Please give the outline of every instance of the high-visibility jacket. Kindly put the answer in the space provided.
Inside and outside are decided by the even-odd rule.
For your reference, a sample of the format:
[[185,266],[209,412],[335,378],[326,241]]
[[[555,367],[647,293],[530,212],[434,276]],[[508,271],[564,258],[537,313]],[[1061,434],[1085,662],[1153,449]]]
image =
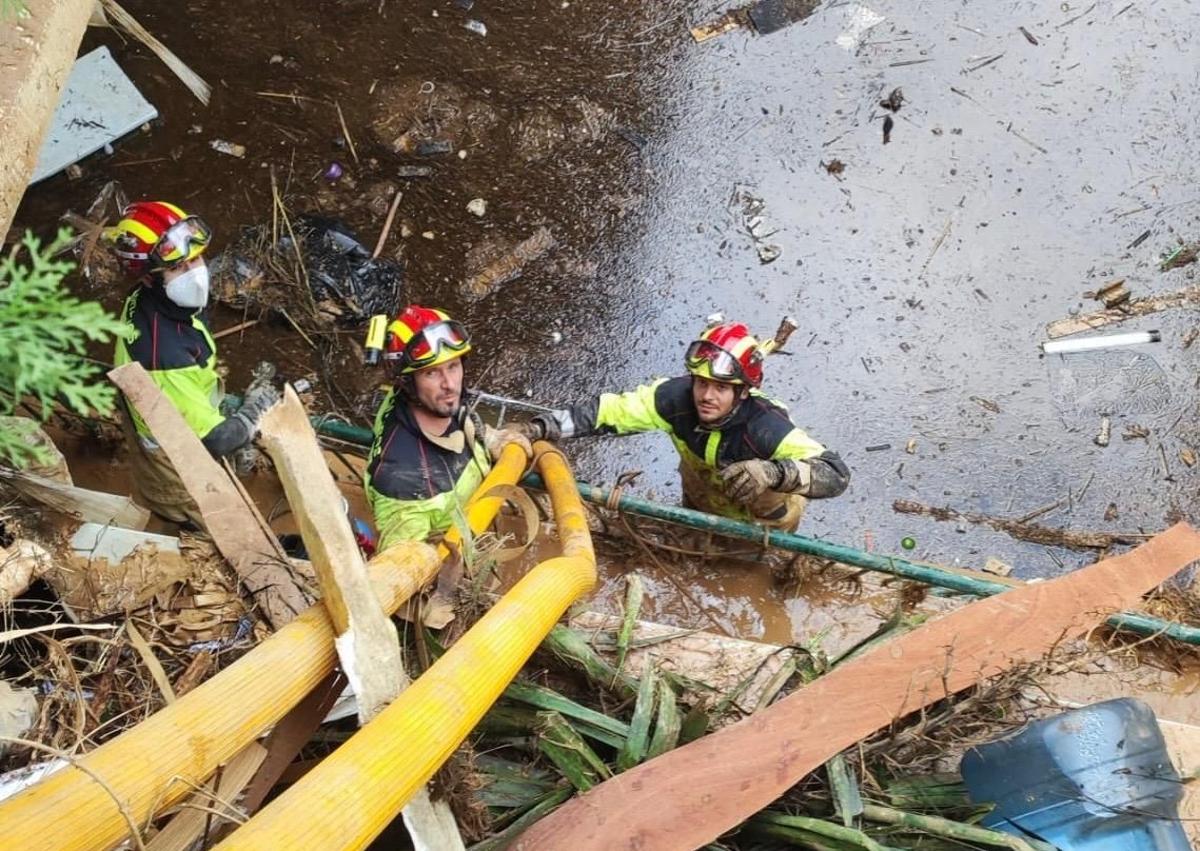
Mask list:
[[[118,366],[135,361],[141,364],[195,433],[202,439],[224,420],[218,408],[222,397],[219,378],[216,371],[217,351],[204,311],[192,312],[171,304],[157,289],[139,285],[127,297],[121,317],[129,326],[126,337],[117,339],[113,362]],[[157,448],[150,431],[136,410],[127,405],[137,436],[147,448]]]
[[691,479],[704,483],[706,509],[734,519],[759,520],[764,517],[724,497],[719,470],[731,464],[748,460],[805,460],[814,468],[808,498],[820,498],[840,495],[849,481],[849,470],[837,454],[828,450],[792,422],[785,406],[754,389],[727,420],[714,427],[700,421],[693,399],[691,375],[659,380],[624,393],[607,393],[569,409],[576,436],[605,433],[622,435],[661,430],[669,435],[681,459],[685,482]]
[[463,508],[491,467],[489,456],[483,444],[481,426],[461,413],[444,435],[430,437],[424,433],[416,421],[406,400],[392,388],[380,405],[374,424],[374,437],[364,481],[368,501],[373,511],[380,537],[379,550],[405,540],[423,541],[443,533],[462,518]]
[[[216,348],[204,313],[185,309],[171,303],[159,287],[138,285],[127,297],[121,316],[128,326],[126,334],[116,341],[114,363],[119,366],[132,362],[139,362],[192,429],[214,451],[213,441],[219,431],[235,432],[240,430],[221,426],[227,422],[218,409],[221,397],[220,382],[216,370],[217,357]],[[135,496],[140,503],[166,519],[203,528],[204,524],[198,508],[169,459],[153,438],[151,431],[132,405],[123,404],[126,435],[130,445],[130,462]]]

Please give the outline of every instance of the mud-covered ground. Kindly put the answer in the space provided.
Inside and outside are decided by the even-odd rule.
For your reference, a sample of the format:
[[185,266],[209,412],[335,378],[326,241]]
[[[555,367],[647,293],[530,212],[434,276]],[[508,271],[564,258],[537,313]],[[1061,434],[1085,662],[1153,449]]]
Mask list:
[[[801,322],[787,355],[770,358],[766,389],[790,405],[797,421],[848,460],[855,477],[845,497],[812,505],[803,531],[849,545],[898,552],[901,537],[913,535],[918,559],[972,566],[998,556],[1024,577],[1055,575],[1087,560],[1086,554],[1018,544],[1005,535],[892,513],[898,497],[1017,518],[1060,500],[1039,522],[1078,530],[1155,531],[1180,516],[1197,521],[1196,474],[1180,453],[1200,443],[1195,369],[1200,347],[1184,345],[1195,310],[1176,309],[1109,329],[1163,331],[1159,345],[1066,358],[1039,354],[1047,322],[1098,306],[1081,293],[1123,277],[1136,297],[1192,285],[1195,266],[1160,274],[1159,255],[1198,235],[1195,11],[1189,2],[825,3],[803,22],[764,37],[743,28],[697,45],[687,28],[719,16],[724,8],[680,3],[478,0],[469,13],[450,1],[312,3],[192,1],[181,7],[130,0],[128,9],[214,85],[213,102],[205,109],[142,47],[93,29],[84,48],[104,43],[162,113],[154,128],[85,163],[83,180],[56,177],[28,192],[17,223],[47,233],[63,209],[83,210],[106,180],[119,179],[131,197],[165,197],[204,214],[228,243],[241,226],[270,220],[272,170],[293,207],[343,216],[372,247],[395,188],[404,193],[386,253],[407,262],[407,298],[444,307],[470,324],[478,345],[473,371],[487,389],[553,404],[678,371],[686,342],[715,310],[770,334],[785,313]],[[663,612],[707,626],[673,581],[728,618],[731,631],[782,639],[808,634],[807,608],[757,574],[733,575],[709,565],[651,582]],[[348,413],[374,380],[353,366],[355,332],[321,338],[336,354],[322,361],[281,322],[223,340],[235,388],[261,356],[277,360],[285,374],[319,373],[328,404]],[[580,477],[605,482],[626,469],[642,469],[641,493],[676,499],[673,454],[664,436],[586,442],[571,448]],[[476,266],[544,226],[558,243],[520,278],[479,296],[464,286]],[[782,253],[764,265],[742,213],[746,196],[763,201],[761,234]],[[431,139],[451,141],[451,153],[425,157],[402,149]],[[1114,437],[1106,449],[1093,443],[1103,413],[1112,416]],[[213,138],[246,145],[244,160],[213,151]],[[429,178],[399,179],[398,167],[432,165]],[[120,294],[80,283],[81,292],[117,305]],[[905,101],[895,115],[879,105],[898,86]],[[336,159],[347,175],[331,186],[320,175]],[[358,160],[345,142],[334,103],[341,105]],[[605,579],[610,594],[626,564],[613,564]],[[462,27],[469,17],[486,23],[486,38]],[[1150,430],[1147,438],[1122,439],[1134,423]],[[488,201],[482,218],[466,211],[475,197]]]

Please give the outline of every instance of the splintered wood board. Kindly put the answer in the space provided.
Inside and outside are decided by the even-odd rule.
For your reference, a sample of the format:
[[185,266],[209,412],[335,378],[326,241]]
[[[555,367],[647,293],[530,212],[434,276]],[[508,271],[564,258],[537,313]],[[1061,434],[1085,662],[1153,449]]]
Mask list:
[[530,828],[513,846],[522,851],[608,851],[612,849],[693,849],[711,842],[775,800],[808,773],[886,724],[1020,663],[1041,658],[1062,639],[1088,632],[1110,613],[1135,604],[1139,597],[1200,557],[1200,533],[1180,523],[1134,550],[1048,582],[1030,584],[968,605],[846,663],[761,712],[601,783]]
[[108,376],[138,412],[173,465],[185,487],[196,503],[205,522],[206,529],[216,545],[254,596],[263,613],[275,630],[282,628],[310,605],[288,568],[286,558],[277,540],[263,531],[227,473],[213,458],[179,412],[165,396],[139,363],[130,363],[109,371]]

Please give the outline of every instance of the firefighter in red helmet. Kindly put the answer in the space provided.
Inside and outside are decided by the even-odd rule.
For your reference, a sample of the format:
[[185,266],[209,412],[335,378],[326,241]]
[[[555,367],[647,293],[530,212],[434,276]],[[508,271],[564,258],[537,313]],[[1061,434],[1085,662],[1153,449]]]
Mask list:
[[446,532],[489,470],[505,444],[516,441],[531,456],[530,443],[521,435],[487,426],[463,407],[464,357],[472,348],[465,328],[440,310],[410,304],[388,326],[383,356],[394,382],[377,411],[373,439],[364,484],[380,535],[379,550],[404,540],[425,540]]
[[552,414],[540,414],[524,426],[530,439],[555,439],[602,434],[624,435],[652,431],[667,432],[680,456],[680,471],[685,503],[702,511],[791,531],[799,524],[808,499],[834,497],[846,490],[850,473],[841,459],[792,423],[785,407],[762,393],[764,349],[743,323],[722,323],[708,327],[689,346],[684,359],[688,375],[656,381],[622,394],[607,393]]
[[[203,256],[211,241],[211,230],[203,220],[168,202],[146,201],[129,204],[117,225],[103,232],[123,271],[134,283],[121,314],[128,327],[125,337],[117,340],[114,356],[115,365],[138,361],[213,455],[236,457],[250,449],[260,415],[279,398],[271,382],[274,369],[265,364],[256,374],[259,378],[247,389],[242,406],[233,416],[225,417],[219,409],[222,395],[216,370],[217,350],[206,315],[209,287],[208,270]],[[126,403],[123,408],[137,500],[165,519],[204,528],[199,512],[171,463],[136,410]]]

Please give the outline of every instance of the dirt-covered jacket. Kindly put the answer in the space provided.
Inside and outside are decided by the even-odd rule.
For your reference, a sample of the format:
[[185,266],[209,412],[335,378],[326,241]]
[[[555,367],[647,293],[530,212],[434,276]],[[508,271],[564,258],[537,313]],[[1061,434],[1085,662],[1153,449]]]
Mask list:
[[478,424],[464,416],[450,426],[446,434],[432,438],[424,433],[412,415],[409,404],[393,390],[389,391],[378,410],[374,426],[374,439],[369,458],[365,483],[367,499],[372,508],[380,537],[380,550],[404,540],[424,541],[449,529],[491,467]]
[[[840,457],[793,424],[785,406],[754,389],[728,420],[713,429],[700,421],[693,399],[690,375],[656,381],[621,394],[606,393],[570,409],[575,436],[594,434],[631,434],[659,430],[669,435],[683,463],[699,475],[715,494],[722,490],[718,471],[732,463],[755,459],[808,461],[813,474],[807,498],[825,498],[840,495],[848,485],[850,472]],[[727,499],[719,513],[741,519],[747,512]]]

